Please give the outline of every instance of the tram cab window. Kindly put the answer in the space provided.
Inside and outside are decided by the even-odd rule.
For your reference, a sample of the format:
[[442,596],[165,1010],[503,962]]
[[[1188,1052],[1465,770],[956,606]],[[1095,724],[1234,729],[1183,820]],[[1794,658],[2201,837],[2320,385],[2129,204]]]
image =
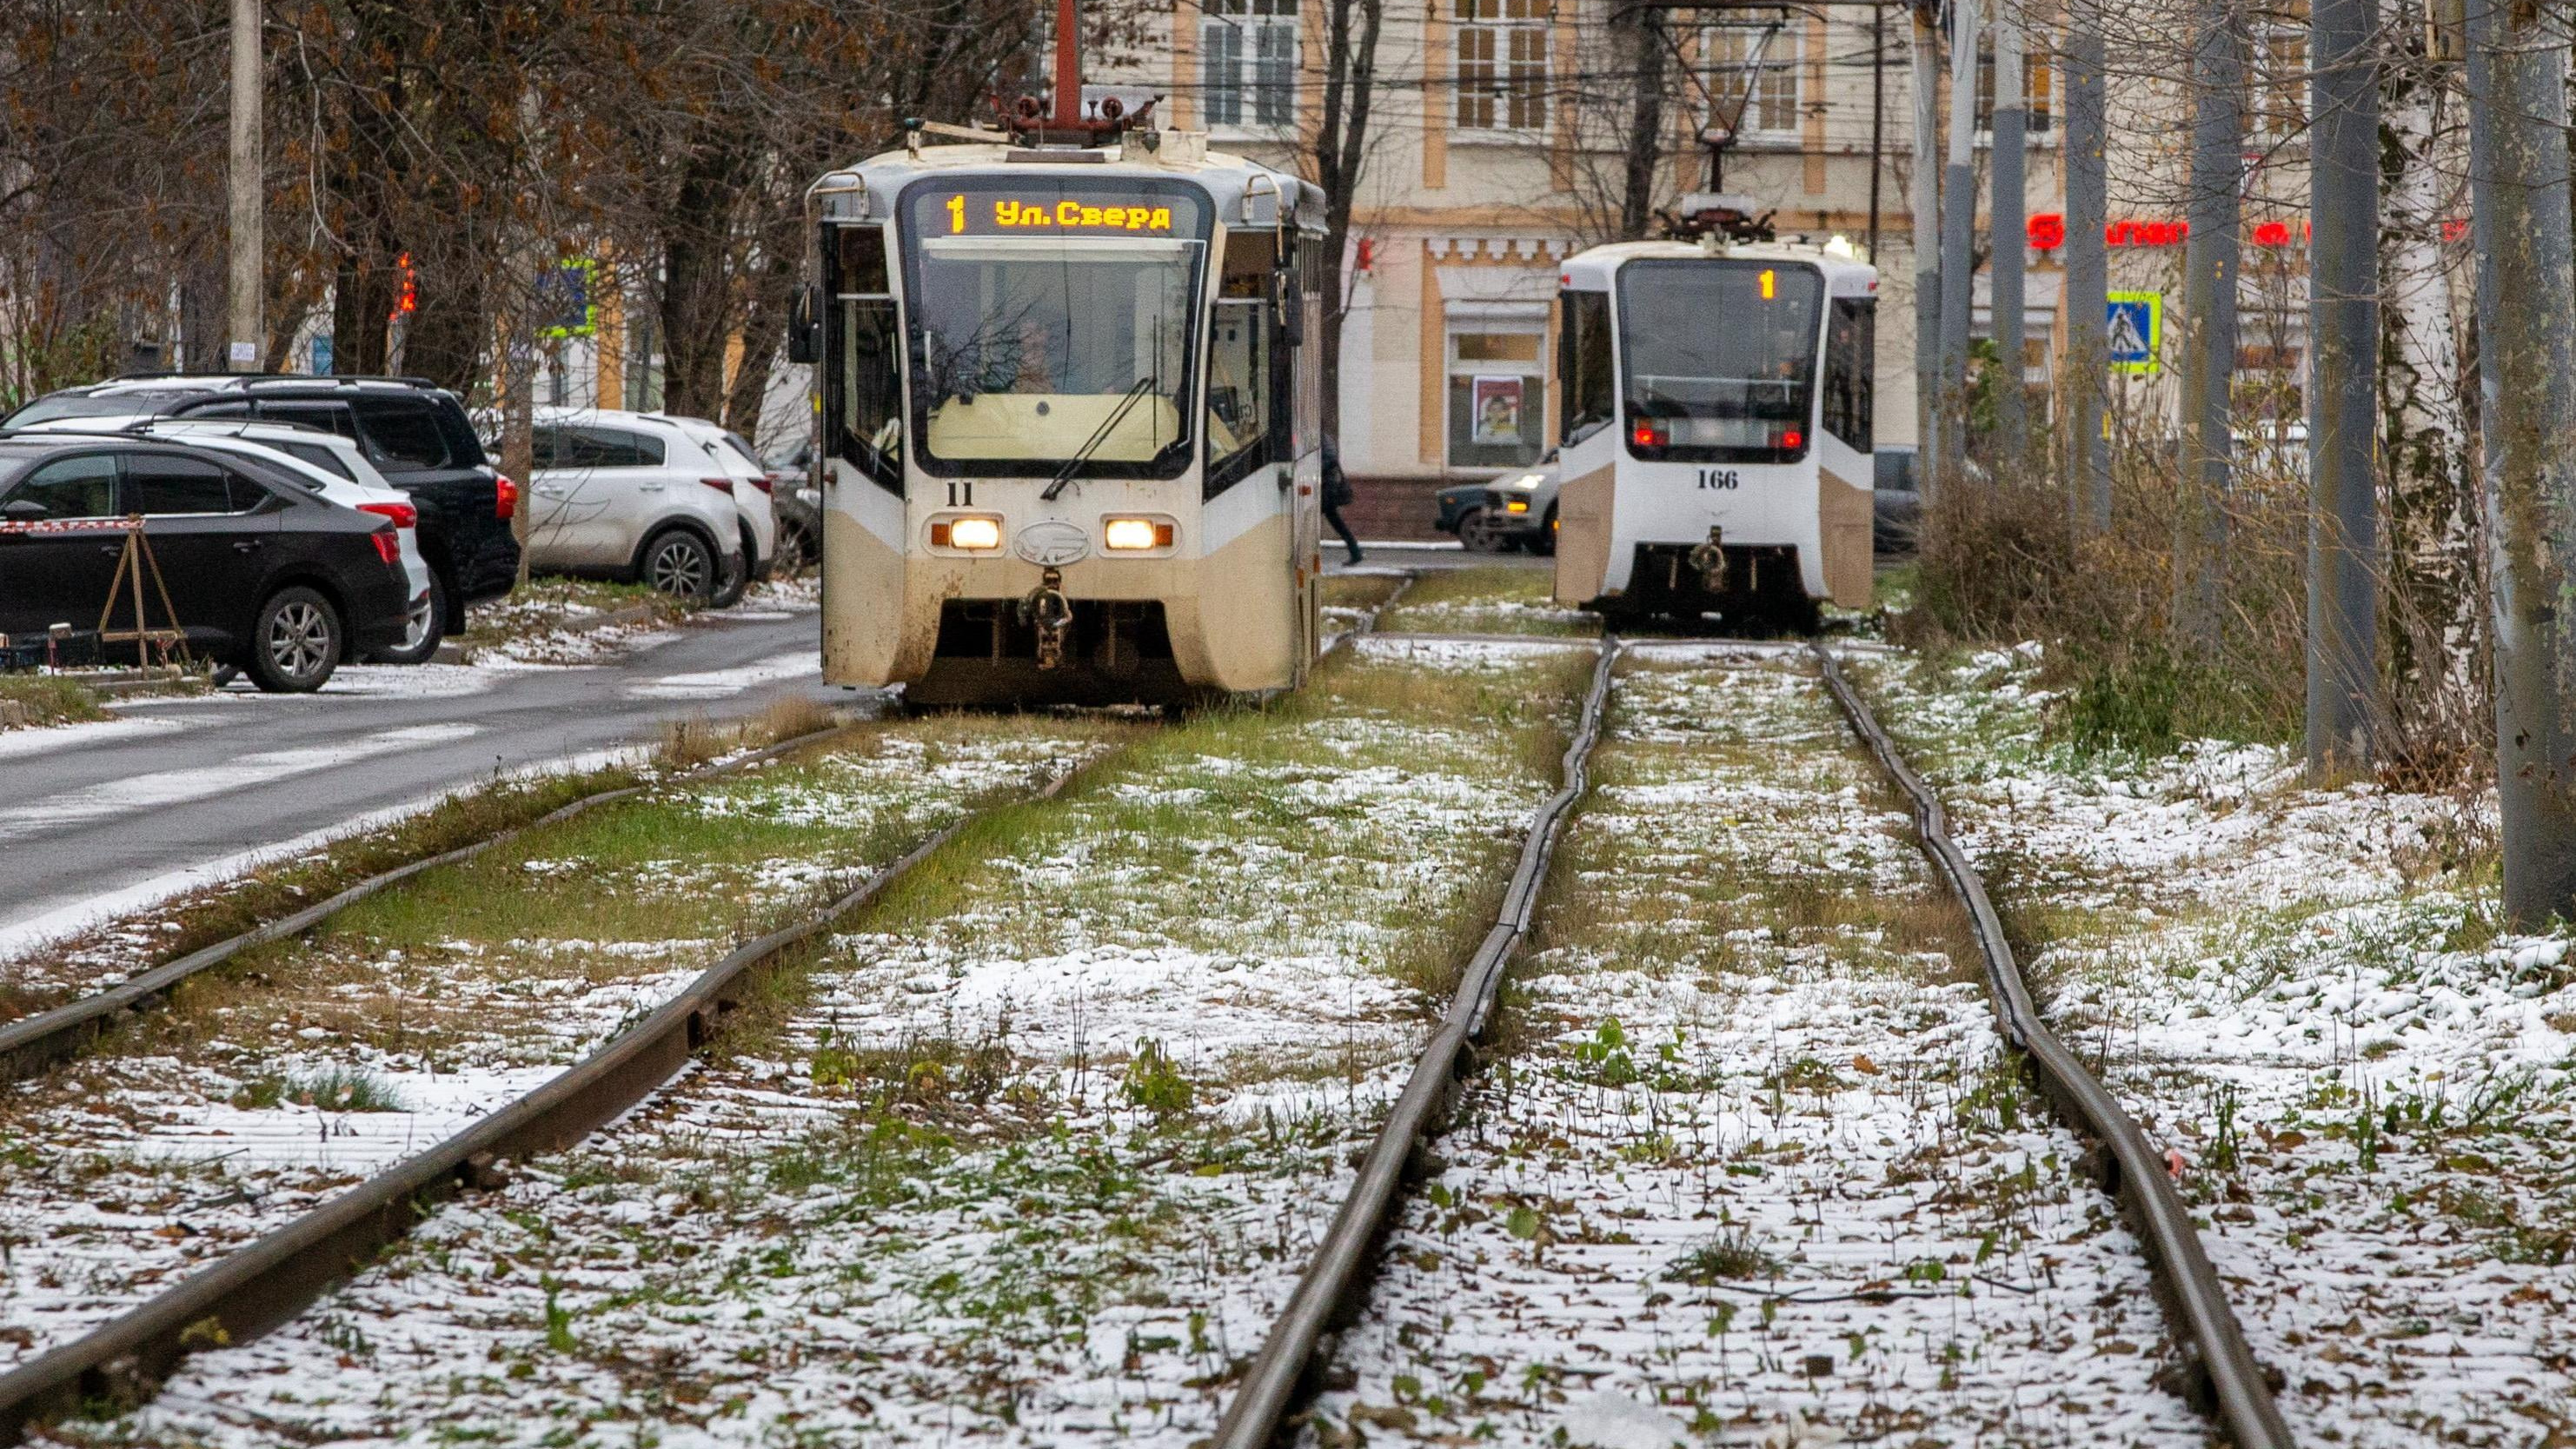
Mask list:
[[1834,300],[1828,324],[1822,417],[1823,430],[1860,452],[1873,450],[1874,370],[1874,299],[1842,298]]
[[1802,459],[1809,447],[1824,279],[1815,268],[1788,262],[1746,258],[1715,260],[1651,260],[1628,263],[1618,276],[1624,392],[1622,421],[1629,453],[1640,459],[1686,462],[1787,463]]
[[1271,459],[1277,379],[1273,353],[1274,329],[1268,295],[1275,251],[1274,237],[1265,231],[1233,234],[1227,241],[1219,293],[1211,325],[1205,424],[1209,458],[1203,494],[1211,499]]
[[1612,365],[1609,298],[1606,292],[1567,291],[1561,294],[1562,309],[1559,359],[1562,419],[1559,444],[1570,447],[1613,421],[1617,407]]
[[827,426],[833,454],[855,467],[872,482],[899,494],[903,491],[900,335],[896,307],[890,293],[885,232],[879,225],[840,227],[829,255],[834,300],[827,330],[837,384],[827,397]]

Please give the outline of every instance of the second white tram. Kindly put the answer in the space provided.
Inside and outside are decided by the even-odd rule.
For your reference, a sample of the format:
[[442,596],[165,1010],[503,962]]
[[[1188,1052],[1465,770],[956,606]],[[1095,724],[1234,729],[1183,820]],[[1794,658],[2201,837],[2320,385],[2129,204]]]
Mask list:
[[1663,241],[1604,245],[1575,254],[1561,267],[1559,365],[1561,383],[1556,597],[1620,618],[1721,616],[1728,621],[1811,628],[1819,600],[1864,609],[1872,596],[1874,267],[1820,248],[1794,244]]
[[1298,686],[1318,651],[1320,443],[1320,190],[1288,174],[1208,150],[1195,132],[1134,132],[1098,145],[918,144],[824,176],[811,190],[818,258],[803,335],[815,357],[823,538],[824,678],[846,686],[900,685],[921,706],[1161,703]]

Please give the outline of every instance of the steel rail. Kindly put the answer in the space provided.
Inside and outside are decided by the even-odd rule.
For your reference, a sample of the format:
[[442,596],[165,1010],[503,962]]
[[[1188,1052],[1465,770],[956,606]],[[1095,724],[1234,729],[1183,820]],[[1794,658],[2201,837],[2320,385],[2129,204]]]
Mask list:
[[[565,1149],[630,1109],[680,1071],[746,997],[764,968],[876,897],[991,811],[967,814],[805,920],[742,945],[700,974],[686,989],[574,1066],[495,1112],[252,1243],[104,1325],[0,1375],[0,1446],[20,1444],[31,1426],[94,1403],[140,1403],[188,1353],[247,1342],[289,1320],[330,1287],[352,1276],[445,1200],[468,1188],[490,1188],[507,1180],[498,1163]],[[1050,799],[1098,760],[1053,775],[1043,786],[1009,803],[1024,805]]]
[[153,1007],[185,980],[254,948],[300,934],[346,909],[427,871],[467,860],[529,832],[566,821],[598,807],[630,799],[669,785],[684,785],[757,764],[848,733],[860,726],[842,723],[754,751],[701,766],[665,780],[620,787],[579,798],[541,816],[436,855],[413,861],[357,882],[319,902],[136,975],[114,987],[0,1026],[0,1086],[30,1078],[71,1057],[124,1013]]
[[1564,754],[1562,785],[1536,810],[1493,924],[1466,964],[1452,1002],[1359,1168],[1355,1182],[1217,1427],[1208,1449],[1265,1449],[1279,1438],[1331,1328],[1357,1307],[1378,1238],[1391,1222],[1408,1168],[1446,1114],[1471,1047],[1486,1025],[1507,961],[1528,933],[1541,883],[1565,818],[1587,787],[1589,754],[1598,738],[1620,640],[1607,636],[1595,642],[1599,655],[1576,734]]
[[1910,766],[1849,683],[1832,653],[1820,644],[1812,646],[1825,682],[1848,721],[1885,772],[1909,798],[1921,845],[1968,911],[1998,1018],[2007,1039],[2023,1052],[2063,1121],[2103,1146],[2105,1187],[2122,1202],[2136,1230],[2170,1318],[2187,1347],[2196,1396],[2240,1449],[2288,1449],[2292,1441],[2275,1403],[2266,1374],[2246,1342],[2190,1216],[2163,1161],[2114,1096],[2046,1024],[2026,986],[1999,917],[1970,862],[1949,834],[1946,812],[1938,796]]

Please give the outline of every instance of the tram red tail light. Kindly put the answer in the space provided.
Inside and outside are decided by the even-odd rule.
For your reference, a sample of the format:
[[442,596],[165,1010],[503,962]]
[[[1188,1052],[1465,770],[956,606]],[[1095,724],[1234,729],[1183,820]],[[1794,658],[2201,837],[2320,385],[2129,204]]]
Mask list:
[[1803,446],[1803,432],[1797,429],[1788,429],[1781,435],[1780,447],[1789,450],[1797,450]]
[[1660,447],[1669,443],[1669,430],[1654,420],[1642,418],[1634,422],[1632,430],[1632,443],[1639,447]]

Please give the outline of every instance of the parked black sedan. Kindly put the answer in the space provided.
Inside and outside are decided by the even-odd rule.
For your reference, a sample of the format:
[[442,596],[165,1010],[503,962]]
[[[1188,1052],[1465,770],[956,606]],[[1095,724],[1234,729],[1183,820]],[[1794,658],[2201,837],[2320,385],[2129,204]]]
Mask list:
[[[192,654],[244,670],[263,690],[299,693],[320,688],[341,661],[403,643],[408,594],[394,519],[333,505],[245,457],[150,440],[25,434],[0,437],[0,635],[41,639],[58,624],[80,637],[98,630],[127,540],[122,521],[140,514],[145,538]],[[166,627],[161,598],[147,577],[144,593],[149,627]],[[120,590],[111,630],[132,627],[131,590]]]

